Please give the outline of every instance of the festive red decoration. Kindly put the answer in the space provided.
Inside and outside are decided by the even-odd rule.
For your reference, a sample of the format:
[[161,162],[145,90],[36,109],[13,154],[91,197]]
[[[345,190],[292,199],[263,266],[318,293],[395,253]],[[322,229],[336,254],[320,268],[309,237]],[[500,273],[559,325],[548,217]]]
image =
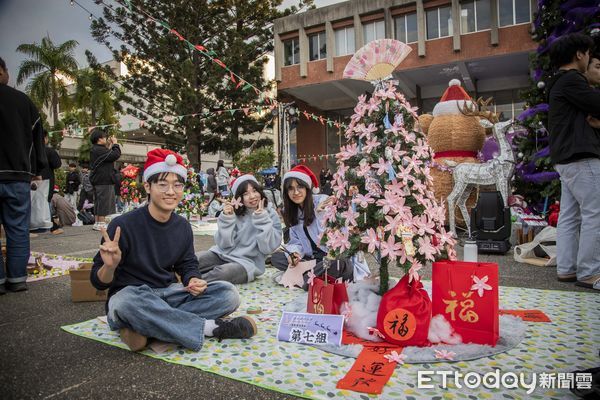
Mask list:
[[386,342],[404,346],[423,346],[428,344],[428,335],[431,316],[431,301],[420,280],[413,279],[409,283],[409,276],[407,273],[398,283],[396,286],[383,295],[379,308],[377,318],[377,328],[384,335]]
[[456,332],[462,336],[463,343],[475,343],[495,346],[499,336],[499,309],[498,286],[498,265],[494,263],[478,263],[459,261],[441,261],[433,263],[432,282],[432,316],[442,314],[449,322]]
[[549,208],[548,224],[551,226],[556,227],[558,222],[559,215],[560,209],[560,203],[557,201],[556,203],[552,204]]
[[307,312],[317,314],[340,314],[340,308],[343,302],[348,302],[348,296],[345,283],[336,283],[334,278],[326,275],[323,277],[315,277],[309,287],[308,295]]

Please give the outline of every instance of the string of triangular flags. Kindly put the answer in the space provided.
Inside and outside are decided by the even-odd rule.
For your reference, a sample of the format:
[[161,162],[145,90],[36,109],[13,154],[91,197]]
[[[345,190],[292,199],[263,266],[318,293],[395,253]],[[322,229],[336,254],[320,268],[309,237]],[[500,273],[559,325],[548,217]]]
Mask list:
[[166,115],[161,118],[154,118],[146,120],[141,120],[137,123],[131,122],[124,124],[115,124],[93,125],[83,127],[71,128],[72,129],[66,128],[59,130],[50,131],[49,135],[60,132],[66,134],[70,131],[83,135],[86,131],[88,132],[95,128],[105,129],[103,128],[118,126],[120,130],[128,130],[144,128],[149,122],[158,120],[169,123],[181,122],[182,118],[193,117],[198,117],[205,118],[216,115],[221,115],[224,113],[228,113],[233,116],[237,112],[241,111],[246,115],[255,112],[259,113],[268,109],[272,110],[276,105],[272,105],[270,106],[257,106],[237,108],[226,109],[204,112],[200,112],[191,114],[177,115]]
[[331,159],[335,159],[335,157],[337,153],[332,153],[334,154],[325,154],[309,155],[303,154],[305,155],[297,155],[296,159],[297,159],[298,162],[303,162],[318,161],[316,160],[322,161],[323,159],[327,160]]
[[[124,6],[132,13],[136,12],[143,15],[152,22],[161,26],[171,34],[176,37],[187,46],[190,50],[198,52],[225,70],[230,81],[235,84],[235,88],[244,91],[252,89],[259,97],[259,101],[275,106],[279,103],[276,99],[269,97],[270,95],[259,89],[254,85],[243,78],[230,69],[225,63],[218,58],[216,53],[202,45],[192,43],[166,22],[158,19],[150,14],[138,5],[134,5],[128,0],[114,0]],[[323,125],[334,126],[337,128],[346,128],[347,126],[341,122],[329,119],[320,115],[303,111],[303,115],[308,119],[319,122]],[[112,9],[113,8],[102,0],[99,2]]]

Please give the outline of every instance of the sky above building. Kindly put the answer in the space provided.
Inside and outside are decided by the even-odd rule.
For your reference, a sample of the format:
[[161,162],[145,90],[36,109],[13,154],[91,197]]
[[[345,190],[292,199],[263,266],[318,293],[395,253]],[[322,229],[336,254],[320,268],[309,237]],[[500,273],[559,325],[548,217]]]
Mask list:
[[[112,57],[110,51],[103,45],[97,43],[91,35],[89,13],[76,5],[71,6],[69,0],[0,0],[0,55],[5,61],[9,70],[10,77],[9,86],[16,86],[16,79],[18,68],[22,61],[28,57],[15,50],[22,43],[40,42],[44,36],[49,35],[54,43],[61,43],[67,40],[73,39],[78,41],[79,45],[75,51],[76,60],[82,68],[87,65],[85,54],[86,49],[90,49],[100,62],[109,61]],[[96,16],[102,16],[101,8],[95,4],[94,0],[76,0]],[[315,6],[320,7],[341,2],[342,0],[315,0]],[[283,6],[295,5],[295,0],[285,0]]]

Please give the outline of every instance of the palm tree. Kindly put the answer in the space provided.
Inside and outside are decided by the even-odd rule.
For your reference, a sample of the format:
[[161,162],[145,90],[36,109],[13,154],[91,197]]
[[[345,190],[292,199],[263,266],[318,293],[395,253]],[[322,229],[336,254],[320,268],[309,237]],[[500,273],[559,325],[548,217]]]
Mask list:
[[75,80],[76,72],[78,67],[73,52],[78,43],[74,40],[69,40],[57,46],[52,41],[49,36],[42,38],[41,43],[21,44],[16,50],[27,55],[31,58],[22,62],[20,66],[17,78],[17,84],[21,84],[30,77],[34,76],[25,88],[35,102],[51,107],[54,125],[58,122],[58,108],[59,102],[68,101],[68,94],[62,77]]
[[91,67],[78,71],[76,90],[73,98],[76,108],[89,111],[89,123],[92,125],[99,123],[107,124],[117,122],[115,115],[116,111],[121,111],[121,107],[118,100],[119,96],[118,90],[114,87],[109,66],[101,66],[91,52],[86,51],[86,56]]

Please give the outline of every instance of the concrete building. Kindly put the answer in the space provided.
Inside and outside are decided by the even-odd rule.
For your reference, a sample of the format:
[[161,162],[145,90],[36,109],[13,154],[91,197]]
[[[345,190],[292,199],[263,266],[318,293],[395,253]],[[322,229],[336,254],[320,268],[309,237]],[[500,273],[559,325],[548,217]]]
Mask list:
[[[368,82],[342,79],[343,70],[355,51],[372,40],[384,38],[396,39],[409,44],[414,49],[392,74],[406,97],[423,112],[430,112],[439,100],[451,79],[458,78],[463,82],[463,87],[474,97],[494,97],[496,110],[506,118],[516,117],[522,110],[524,103],[519,97],[519,91],[529,85],[529,54],[538,46],[530,37],[529,31],[532,18],[537,6],[534,0],[352,0],[275,20],[274,25],[275,46],[275,76],[278,83],[278,96],[284,102],[295,102],[300,110],[306,110],[334,120],[343,120],[351,115],[358,96],[373,89]],[[291,134],[291,158],[336,153],[343,139],[339,129],[300,117]],[[306,162],[316,172],[327,165],[326,159]],[[329,159],[329,167],[334,167],[334,161]]]

